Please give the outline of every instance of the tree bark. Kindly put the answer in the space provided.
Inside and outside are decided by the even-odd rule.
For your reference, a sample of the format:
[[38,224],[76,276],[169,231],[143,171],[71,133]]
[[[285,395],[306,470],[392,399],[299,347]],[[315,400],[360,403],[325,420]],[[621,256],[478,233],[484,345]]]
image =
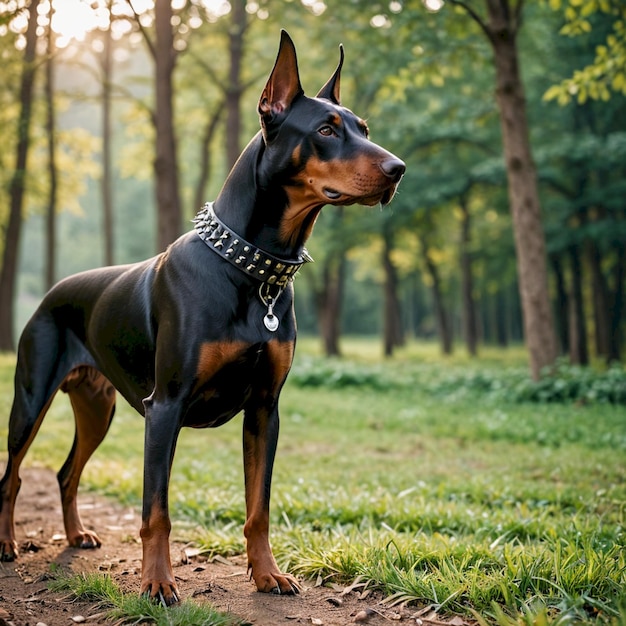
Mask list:
[[200,147],[200,169],[198,179],[196,183],[194,197],[194,210],[199,210],[207,200],[205,194],[211,171],[211,153],[210,146],[221,119],[224,108],[223,102],[219,102],[215,111],[211,116],[205,127],[201,140]]
[[29,7],[29,21],[26,33],[26,42],[20,90],[20,109],[18,125],[15,169],[10,182],[9,191],[10,201],[8,223],[3,238],[5,243],[0,274],[0,351],[14,351],[13,327],[14,319],[13,311],[15,292],[18,254],[22,222],[22,211],[30,136],[33,85],[35,76],[35,66],[37,35],[37,10],[40,0],[31,0]]
[[154,121],[156,136],[156,154],[154,163],[156,200],[158,220],[158,250],[162,251],[180,235],[182,223],[182,214],[180,201],[173,104],[173,74],[175,66],[176,54],[174,47],[174,34],[171,23],[172,9],[170,0],[155,0],[155,11],[156,41],[154,48],[156,96]]
[[[47,31],[47,56],[45,66],[45,94],[47,114],[46,126],[47,134],[48,162],[49,181],[48,202],[46,217],[46,252],[45,285],[48,291],[56,281],[56,223],[57,201],[57,171],[55,146],[56,142],[56,128],[54,94],[54,34],[49,24]],[[52,20],[54,9],[51,4],[50,11],[50,23]]]
[[241,98],[245,89],[241,81],[241,67],[243,58],[244,38],[247,22],[245,6],[247,0],[233,0],[231,4],[232,8],[232,16],[231,27],[229,31],[229,45],[230,59],[228,83],[226,87],[226,109],[227,113],[226,126],[226,145],[228,165],[231,169],[241,153],[240,139],[241,133]]
[[519,70],[516,40],[517,26],[512,19],[512,10],[508,1],[488,0],[491,40],[494,51],[496,70],[496,92],[501,121],[502,134],[507,173],[509,198],[513,220],[518,274],[526,343],[530,354],[530,366],[532,377],[538,379],[543,368],[553,364],[557,356],[557,343],[550,303],[548,287],[545,240],[541,221],[539,200],[535,168],[531,153],[523,87]]
[[460,251],[462,306],[462,314],[463,334],[469,355],[477,356],[478,330],[476,308],[473,291],[473,284],[472,261],[470,249],[471,241],[471,218],[467,198],[464,193],[460,199],[459,205],[461,210],[461,232]]
[[385,228],[383,234],[383,248],[382,259],[385,279],[384,284],[384,327],[383,331],[384,356],[392,356],[394,348],[404,345],[404,336],[402,326],[400,307],[398,296],[398,281],[397,272],[391,258],[391,252],[393,249],[393,237],[388,228]]
[[531,154],[524,92],[519,69],[516,38],[521,22],[523,0],[486,0],[488,19],[484,21],[470,4],[462,0],[451,0],[451,4],[462,7],[479,25],[492,45],[496,74],[496,97],[500,115],[504,153],[507,173],[509,199],[513,222],[519,284],[523,316],[525,341],[529,352],[531,376],[537,380],[543,368],[553,364],[558,354],[556,334],[549,298],[545,241],[541,223],[540,206],[535,168]]

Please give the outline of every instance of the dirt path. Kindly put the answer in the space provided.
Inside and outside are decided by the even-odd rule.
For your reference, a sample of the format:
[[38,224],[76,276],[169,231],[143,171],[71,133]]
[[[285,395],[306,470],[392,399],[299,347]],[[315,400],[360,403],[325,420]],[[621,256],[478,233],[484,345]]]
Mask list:
[[[23,472],[23,486],[18,501],[16,524],[21,553],[20,559],[13,563],[0,563],[0,626],[11,624],[15,626],[69,626],[82,621],[78,617],[86,618],[85,624],[109,624],[98,607],[93,604],[73,601],[62,594],[49,591],[46,583],[50,578],[52,563],[74,573],[93,571],[108,572],[123,590],[135,593],[139,588],[141,564],[141,547],[138,542],[139,512],[122,507],[114,501],[87,494],[80,499],[83,518],[87,525],[97,530],[103,542],[101,550],[89,551],[68,548],[65,542],[56,478],[51,471],[43,469],[28,469]],[[247,577],[244,558],[220,559],[210,562],[186,557],[185,546],[179,543],[172,543],[172,554],[176,577],[183,597],[209,603],[220,610],[231,612],[245,622],[259,626],[292,626],[302,624],[315,624],[319,626],[341,626],[358,623],[379,626],[395,623],[407,624],[434,623],[437,618],[415,607],[390,609],[379,604],[380,598],[370,594],[363,598],[359,592],[306,585],[302,594],[295,597],[279,597],[258,593]],[[462,626],[464,621],[453,617],[452,626]]]

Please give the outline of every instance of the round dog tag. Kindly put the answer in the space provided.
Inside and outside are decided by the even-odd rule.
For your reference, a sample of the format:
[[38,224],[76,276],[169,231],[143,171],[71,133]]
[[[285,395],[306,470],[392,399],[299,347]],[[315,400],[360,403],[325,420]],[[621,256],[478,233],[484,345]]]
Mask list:
[[270,332],[274,332],[278,329],[279,325],[279,320],[273,313],[269,313],[264,316],[263,321],[265,326]]

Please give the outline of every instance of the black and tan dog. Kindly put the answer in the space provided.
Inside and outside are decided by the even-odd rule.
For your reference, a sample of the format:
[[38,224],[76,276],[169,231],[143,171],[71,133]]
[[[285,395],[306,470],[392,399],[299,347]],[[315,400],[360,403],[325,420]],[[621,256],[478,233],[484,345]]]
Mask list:
[[405,170],[404,162],[369,140],[366,123],[340,104],[339,88],[343,51],[337,70],[315,98],[306,97],[301,87],[293,42],[283,31],[276,63],[259,101],[261,132],[252,139],[229,175],[215,202],[197,215],[195,230],[181,237],[163,253],[146,262],[85,272],[63,280],[48,293],[21,336],[15,381],[15,398],[10,418],[7,470],[0,484],[0,560],[11,561],[18,555],[13,525],[15,500],[20,486],[19,467],[58,389],[69,394],[77,428],[72,451],[58,475],[66,535],[70,546],[93,549],[101,544],[96,534],[83,526],[77,508],[77,489],[83,467],[106,434],[114,415],[116,388],[145,419],[145,447],[142,525],[143,562],[141,592],[170,604],[179,596],[170,561],[169,545],[168,482],[180,427],[217,427],[243,411],[247,554],[250,572],[260,592],[297,593],[297,580],[278,570],[268,540],[270,485],[279,426],[278,399],[292,362],[296,335],[291,278],[306,259],[305,243],[323,205],[388,204]]

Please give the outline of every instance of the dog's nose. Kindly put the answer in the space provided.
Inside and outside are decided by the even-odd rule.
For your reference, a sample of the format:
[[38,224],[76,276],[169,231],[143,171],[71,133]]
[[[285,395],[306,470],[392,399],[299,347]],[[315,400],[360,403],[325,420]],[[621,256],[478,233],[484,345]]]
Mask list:
[[394,156],[392,156],[381,162],[380,167],[384,174],[395,182],[398,182],[402,177],[406,169],[405,163],[401,160]]

